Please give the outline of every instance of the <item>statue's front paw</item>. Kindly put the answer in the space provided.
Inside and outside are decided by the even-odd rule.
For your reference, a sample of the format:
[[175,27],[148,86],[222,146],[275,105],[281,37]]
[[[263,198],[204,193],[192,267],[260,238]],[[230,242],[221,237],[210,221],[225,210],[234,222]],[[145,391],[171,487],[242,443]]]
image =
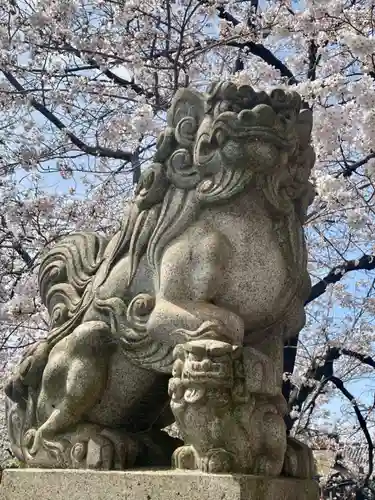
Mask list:
[[[37,430],[33,429],[30,429],[25,435],[24,439],[25,441],[25,446],[30,449],[29,450],[29,454],[34,457],[43,446],[43,440],[44,442],[43,435],[41,429]],[[31,444],[31,448],[29,448],[30,446]]]
[[185,445],[180,447],[175,450],[172,456],[172,467],[178,469],[184,469],[193,470],[197,468],[197,464],[195,451],[193,447],[189,445]]
[[234,462],[232,454],[223,449],[219,448],[220,449],[214,449],[209,451],[206,456],[201,459],[201,468],[202,472],[213,473],[228,473],[233,471]]
[[23,456],[21,461],[32,467],[65,468],[67,465],[65,452],[67,443],[58,439],[54,440],[46,439],[45,431],[42,427],[37,430],[33,428],[28,430],[24,435],[22,441],[22,448]]

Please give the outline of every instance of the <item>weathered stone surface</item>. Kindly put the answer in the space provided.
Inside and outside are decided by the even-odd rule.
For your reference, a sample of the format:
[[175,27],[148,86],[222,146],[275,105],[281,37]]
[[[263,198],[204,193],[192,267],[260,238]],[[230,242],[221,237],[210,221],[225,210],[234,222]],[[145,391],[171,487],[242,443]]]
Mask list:
[[[307,447],[287,437],[283,417],[288,410],[281,393],[283,342],[302,328],[305,320],[304,304],[310,290],[303,225],[314,191],[308,179],[315,159],[310,142],[312,111],[301,108],[300,95],[278,89],[268,94],[228,82],[218,82],[204,94],[182,88],[175,94],[167,115],[167,125],[158,142],[152,163],[144,172],[118,232],[109,240],[93,233],[74,233],[56,243],[40,264],[39,289],[52,321],[49,336],[27,351],[5,389],[9,399],[8,424],[14,455],[31,467],[111,469],[120,470],[133,467],[170,465],[172,453],[175,467],[218,473],[225,472],[309,478],[313,476],[313,458]],[[173,414],[180,428],[184,444],[167,438],[160,430],[173,421]]]
[[29,469],[31,470],[5,470],[0,487],[0,499],[5,500],[156,500],[319,500],[317,483],[313,481],[282,478],[266,478],[254,476],[234,475],[210,475],[202,473],[194,473],[173,471],[137,472],[133,471],[119,472],[113,471],[109,472]]

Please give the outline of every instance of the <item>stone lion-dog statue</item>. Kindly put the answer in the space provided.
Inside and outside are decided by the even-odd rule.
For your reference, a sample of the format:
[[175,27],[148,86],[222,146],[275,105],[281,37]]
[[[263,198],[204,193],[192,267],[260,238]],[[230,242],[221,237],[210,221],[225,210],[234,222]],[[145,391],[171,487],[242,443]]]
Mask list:
[[[303,108],[299,94],[278,89],[268,93],[229,82],[218,82],[202,93],[185,88],[176,92],[167,115],[167,126],[159,138],[151,165],[143,171],[132,201],[126,205],[120,230],[109,239],[95,233],[77,232],[59,240],[40,263],[39,290],[52,322],[48,336],[28,349],[6,385],[8,430],[15,456],[29,467],[121,469],[130,467],[168,465],[211,472],[236,472],[276,476],[281,474],[309,479],[313,474],[313,458],[307,446],[287,436],[284,420],[288,408],[281,392],[284,341],[299,332],[305,323],[304,303],[310,292],[303,224],[315,191],[308,179],[315,160],[311,144],[312,112]],[[182,439],[170,437],[163,429],[176,420]]]

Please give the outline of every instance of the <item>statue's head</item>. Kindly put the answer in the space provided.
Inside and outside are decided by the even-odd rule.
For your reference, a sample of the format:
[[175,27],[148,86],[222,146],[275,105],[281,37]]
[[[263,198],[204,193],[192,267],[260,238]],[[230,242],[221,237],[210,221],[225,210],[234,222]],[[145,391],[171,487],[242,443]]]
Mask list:
[[[211,86],[205,94],[184,88],[176,92],[167,115],[167,126],[158,141],[152,165],[142,176],[136,192],[136,202],[143,209],[161,201],[169,185],[184,190],[195,190],[198,198],[204,203],[211,203],[229,198],[252,184],[261,183],[271,204],[282,211],[287,211],[293,206],[302,220],[308,204],[312,202],[313,192],[308,180],[315,158],[310,142],[312,123],[312,112],[308,109],[302,109],[300,94],[277,89],[268,94],[264,92],[256,92],[249,86],[238,86],[229,82],[219,82]],[[267,179],[271,179],[271,186],[267,187]]]
[[213,407],[225,407],[229,405],[234,387],[234,362],[241,359],[242,352],[241,348],[222,341],[209,339],[199,339],[176,345],[173,355],[175,360],[172,371],[172,378],[169,383],[169,393],[172,399],[172,408],[179,413],[186,403],[194,404],[203,402],[209,398]]
[[174,368],[175,372],[179,374],[184,385],[189,388],[205,386],[213,388],[218,387],[223,387],[232,388],[234,375],[233,370],[233,361],[241,356],[241,348],[220,340],[202,339],[187,342],[184,344],[180,344],[175,348],[174,357],[176,360]]

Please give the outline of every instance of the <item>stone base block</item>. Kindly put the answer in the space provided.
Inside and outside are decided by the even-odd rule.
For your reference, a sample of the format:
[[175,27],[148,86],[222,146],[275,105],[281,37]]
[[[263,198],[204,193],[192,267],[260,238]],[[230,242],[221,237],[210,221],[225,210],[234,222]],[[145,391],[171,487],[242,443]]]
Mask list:
[[193,472],[165,470],[152,471],[146,470],[142,471],[112,472],[82,470],[7,469],[3,472],[0,487],[0,499],[5,500],[166,500],[318,500],[319,496],[317,483],[311,481],[282,478],[270,478],[242,475],[211,475]]

